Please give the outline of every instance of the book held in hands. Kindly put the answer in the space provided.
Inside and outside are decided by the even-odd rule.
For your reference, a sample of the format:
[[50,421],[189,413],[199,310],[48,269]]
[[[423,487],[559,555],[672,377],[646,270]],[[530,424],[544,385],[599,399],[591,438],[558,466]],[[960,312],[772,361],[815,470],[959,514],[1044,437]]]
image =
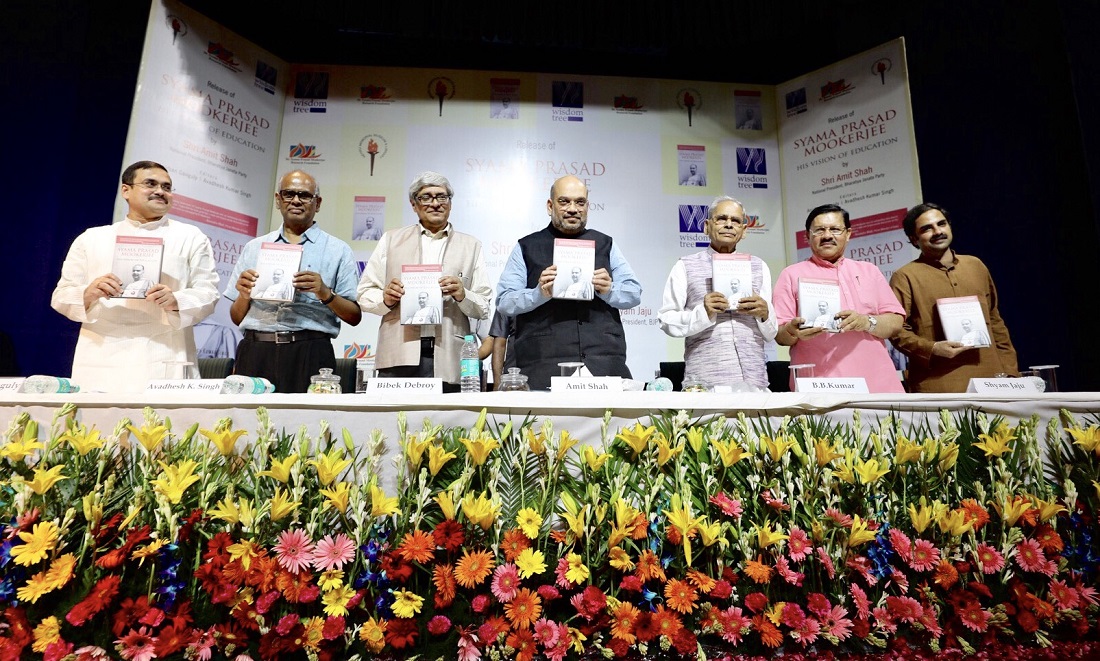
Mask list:
[[442,293],[439,282],[443,275],[442,264],[418,264],[414,265],[401,265],[401,279],[404,291],[400,304],[401,323],[407,325],[435,325],[441,323],[443,306]]
[[553,299],[592,300],[594,296],[594,290],[592,282],[595,260],[595,240],[565,239],[557,238],[554,243],[553,263],[557,266],[557,272],[553,285]]
[[160,281],[163,252],[163,239],[156,237],[130,236],[117,236],[112,267],[112,271],[122,282],[123,292],[117,296],[123,298],[144,299],[149,289]]
[[744,253],[714,253],[712,257],[712,291],[723,294],[728,301],[731,310],[736,310],[740,299],[753,295],[752,280],[751,256]]
[[804,319],[802,328],[819,327],[831,332],[838,332],[840,323],[836,316],[841,310],[839,281],[835,280],[807,278],[799,278],[798,285],[798,304],[799,316]]
[[936,305],[942,329],[946,340],[959,342],[965,346],[972,347],[988,347],[992,345],[988,328],[985,321],[985,316],[977,296],[969,296],[937,299]]
[[255,268],[259,275],[253,290],[252,299],[288,302],[293,300],[295,292],[293,285],[294,274],[300,270],[303,248],[300,244],[292,244],[276,242],[263,242],[259,251]]

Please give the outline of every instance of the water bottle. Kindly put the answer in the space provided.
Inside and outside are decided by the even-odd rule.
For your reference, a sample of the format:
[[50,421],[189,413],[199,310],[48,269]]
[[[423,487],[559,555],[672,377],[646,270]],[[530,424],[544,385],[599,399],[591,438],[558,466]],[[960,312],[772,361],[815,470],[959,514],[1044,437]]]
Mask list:
[[473,392],[480,392],[480,362],[478,346],[473,335],[466,335],[460,354],[460,380],[462,393]]

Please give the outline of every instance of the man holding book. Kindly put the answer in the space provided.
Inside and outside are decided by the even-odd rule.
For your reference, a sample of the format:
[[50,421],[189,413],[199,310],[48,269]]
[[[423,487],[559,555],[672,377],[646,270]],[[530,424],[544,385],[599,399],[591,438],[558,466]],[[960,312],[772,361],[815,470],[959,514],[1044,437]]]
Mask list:
[[[385,378],[419,377],[443,379],[445,392],[458,392],[460,388],[459,358],[464,336],[470,333],[470,319],[487,319],[492,290],[484,266],[481,242],[472,236],[457,231],[449,219],[454,191],[448,180],[438,172],[425,171],[416,176],[409,187],[409,201],[419,223],[384,232],[367,264],[358,286],[358,301],[363,311],[381,316],[376,361],[379,376]],[[437,282],[443,299],[442,316],[433,323],[402,324],[400,305],[403,296],[414,296],[413,290],[406,291],[402,278],[402,268],[417,265],[441,265],[442,273]]]
[[[551,376],[558,376],[560,362],[583,362],[593,375],[631,377],[626,362],[626,341],[619,311],[639,305],[641,297],[641,284],[610,236],[587,228],[588,192],[585,183],[575,176],[566,176],[554,181],[546,207],[551,222],[546,228],[520,239],[510,255],[499,281],[497,308],[502,314],[514,316],[516,325],[514,344],[517,366],[529,379],[531,388],[549,389]],[[590,241],[594,247],[594,269],[591,281],[595,294],[591,300],[570,300],[552,297],[558,267],[554,262],[555,243],[564,239]]]
[[763,389],[768,387],[765,344],[775,338],[777,327],[771,308],[771,277],[769,267],[760,257],[750,256],[751,282],[742,283],[740,278],[730,278],[730,289],[740,294],[736,300],[730,300],[713,285],[715,255],[734,254],[745,232],[745,211],[742,203],[730,196],[719,196],[711,203],[703,229],[710,239],[710,246],[706,249],[683,257],[677,261],[667,279],[658,316],[662,330],[670,336],[685,338],[685,379],[693,377],[714,386],[730,386],[743,381]]
[[151,280],[145,277],[145,266],[139,263],[133,265],[131,273],[132,281],[126,285],[125,289],[121,295],[128,298],[144,298],[149,290],[154,284]]
[[[953,233],[948,212],[938,204],[924,203],[911,208],[903,220],[903,228],[911,243],[922,252],[917,259],[897,270],[891,278],[891,287],[905,310],[904,324],[893,343],[909,360],[907,384],[912,392],[965,392],[971,378],[988,378],[1000,373],[1019,377],[1017,357],[1006,326],[999,312],[997,291],[987,267],[976,257],[958,254],[951,248]],[[978,337],[977,324],[964,320],[976,330],[962,328],[973,335],[956,341],[949,341],[937,310],[937,300],[974,295],[989,335]]]
[[[775,289],[774,302],[779,328],[776,337],[777,343],[790,347],[791,363],[796,364],[813,364],[815,378],[863,377],[870,393],[904,392],[884,342],[901,328],[903,310],[878,268],[873,264],[844,257],[845,248],[851,235],[849,212],[836,205],[828,204],[813,209],[806,219],[806,229],[812,254],[808,260],[789,266],[780,273]],[[836,283],[841,309],[835,315],[838,332],[826,332],[825,328],[807,324],[807,317],[818,314],[817,310],[798,310],[800,281]]]
[[[307,393],[311,377],[324,367],[335,368],[337,362],[331,340],[339,334],[341,322],[357,326],[362,316],[354,297],[359,268],[347,243],[323,231],[314,219],[322,203],[318,184],[312,176],[300,169],[281,176],[274,200],[284,222],[279,229],[249,241],[243,249],[223,295],[232,302],[230,317],[243,331],[244,337],[238,346],[234,372],[241,375],[266,378],[274,385],[278,393]],[[298,268],[289,281],[291,300],[264,300],[253,292],[262,275],[258,269],[269,259],[261,259],[265,243],[276,245],[265,250],[285,252],[279,245],[301,246]],[[270,275],[276,286],[275,273],[282,269],[275,267]]]
[[[163,165],[149,161],[140,161],[127,167],[122,175],[121,193],[129,208],[125,217],[112,225],[90,228],[75,239],[66,257],[59,282],[52,295],[51,306],[61,314],[82,324],[73,362],[72,380],[86,391],[121,392],[142,392],[150,380],[182,376],[197,379],[196,350],[192,327],[213,312],[217,299],[217,277],[210,241],[197,227],[167,218],[172,202],[172,179]],[[121,237],[161,246],[161,272],[141,298],[123,298],[124,284],[112,270]],[[143,269],[142,278],[152,276]]]

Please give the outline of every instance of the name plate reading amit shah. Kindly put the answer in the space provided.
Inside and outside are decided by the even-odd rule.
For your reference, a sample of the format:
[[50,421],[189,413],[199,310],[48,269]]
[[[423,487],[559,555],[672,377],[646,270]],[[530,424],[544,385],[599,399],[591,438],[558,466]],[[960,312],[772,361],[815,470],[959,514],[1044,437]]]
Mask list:
[[803,393],[807,392],[824,393],[869,394],[868,388],[865,379],[861,377],[839,378],[841,377],[821,378],[795,378],[795,392]]
[[146,393],[169,392],[195,392],[220,393],[224,379],[155,379],[149,381],[146,389]]
[[1032,378],[971,378],[966,392],[970,393],[993,394],[1008,394],[1012,395],[1027,394],[1038,394],[1044,392]]
[[366,393],[399,393],[408,394],[412,393],[439,394],[443,392],[441,378],[374,378],[367,380]]
[[615,376],[593,377],[570,377],[552,376],[550,391],[556,393],[579,392],[623,392],[622,377]]

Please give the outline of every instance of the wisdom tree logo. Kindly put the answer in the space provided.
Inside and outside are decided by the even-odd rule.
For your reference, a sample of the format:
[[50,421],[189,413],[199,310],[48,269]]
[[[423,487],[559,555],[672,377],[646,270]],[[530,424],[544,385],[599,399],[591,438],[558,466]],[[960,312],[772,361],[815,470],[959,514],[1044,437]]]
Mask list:
[[706,205],[692,205],[684,204],[679,206],[678,210],[679,220],[679,228],[681,232],[703,232],[704,224],[707,218],[708,208]]
[[736,152],[738,165],[737,169],[739,174],[757,174],[766,175],[767,171],[765,157],[765,150],[762,148],[737,148]]

